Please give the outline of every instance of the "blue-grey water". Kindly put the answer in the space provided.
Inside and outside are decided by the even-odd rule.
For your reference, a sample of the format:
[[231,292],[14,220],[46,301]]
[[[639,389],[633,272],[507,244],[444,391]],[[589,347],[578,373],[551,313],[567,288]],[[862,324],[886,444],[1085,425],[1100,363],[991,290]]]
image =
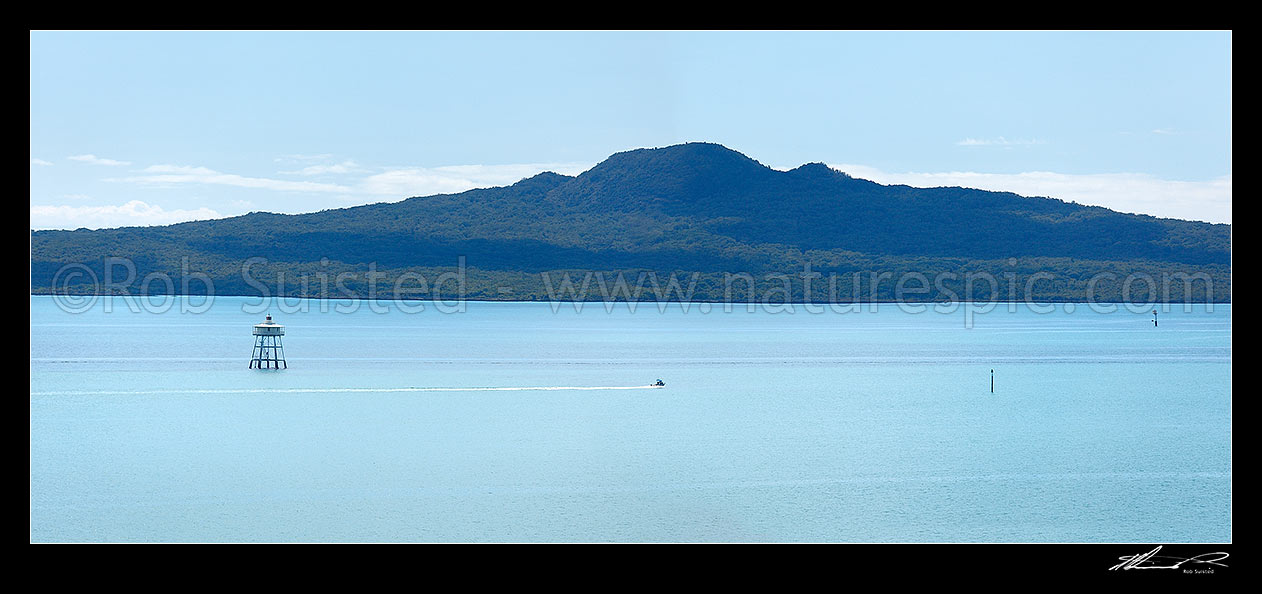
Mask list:
[[[30,538],[37,542],[619,541],[624,542],[1225,542],[1231,540],[1231,306],[1164,307],[1154,328],[1151,311],[1058,306],[1050,313],[1002,304],[990,311],[910,312],[889,304],[841,312],[691,305],[585,306],[515,303],[426,304],[420,313],[367,303],[229,298],[148,301],[31,297]],[[268,310],[285,328],[286,371],[248,370],[250,330]],[[644,387],[662,377],[665,389]]]

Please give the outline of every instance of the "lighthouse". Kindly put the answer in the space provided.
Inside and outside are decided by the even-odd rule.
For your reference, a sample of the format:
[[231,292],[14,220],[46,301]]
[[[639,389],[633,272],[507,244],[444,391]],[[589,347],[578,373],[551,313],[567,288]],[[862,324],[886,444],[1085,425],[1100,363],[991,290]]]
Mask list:
[[256,338],[249,368],[266,369],[276,369],[287,368],[281,338],[284,334],[284,326],[274,322],[269,313],[264,322],[253,326],[253,334]]

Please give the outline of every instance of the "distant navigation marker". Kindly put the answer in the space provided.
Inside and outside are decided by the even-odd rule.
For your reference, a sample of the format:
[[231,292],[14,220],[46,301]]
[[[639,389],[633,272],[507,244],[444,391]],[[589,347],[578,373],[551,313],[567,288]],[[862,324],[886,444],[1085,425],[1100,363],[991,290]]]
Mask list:
[[274,322],[269,314],[264,322],[253,326],[253,334],[256,339],[249,368],[266,369],[275,369],[288,368],[284,357],[282,341],[280,337],[284,335],[284,326]]
[[1152,313],[1153,313],[1154,319],[1153,317],[1154,327],[1158,327],[1157,319],[1157,314],[1158,312],[1155,308]]
[[991,392],[993,395],[994,391],[994,371],[995,370],[991,369]]

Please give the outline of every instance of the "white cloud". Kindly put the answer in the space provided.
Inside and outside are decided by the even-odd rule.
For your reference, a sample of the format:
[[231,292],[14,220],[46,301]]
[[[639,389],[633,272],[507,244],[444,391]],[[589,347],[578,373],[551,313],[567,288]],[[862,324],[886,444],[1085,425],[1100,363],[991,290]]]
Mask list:
[[967,138],[957,142],[956,145],[961,146],[998,146],[1002,147],[1025,146],[1046,144],[1040,140],[1009,140],[1002,136],[994,139],[983,139]]
[[147,185],[209,184],[290,192],[349,192],[353,188],[336,184],[251,177],[223,173],[203,167],[168,165],[153,165],[142,170],[143,175],[118,178],[110,178],[105,181],[135,183]]
[[352,160],[346,160],[340,163],[332,164],[311,165],[295,171],[281,171],[282,174],[292,174],[308,176],[320,175],[339,174],[362,173],[368,171]]
[[431,169],[419,168],[403,168],[390,170],[369,176],[360,182],[360,188],[367,193],[377,195],[393,195],[401,198],[413,196],[460,192],[477,187],[475,183],[458,176],[438,174]]
[[[207,167],[164,164],[148,166],[129,176],[108,178],[103,181],[133,184],[153,188],[171,188],[189,185],[213,185],[297,194],[323,193],[342,204],[353,204],[445,193],[456,193],[476,188],[508,185],[546,170],[573,176],[590,168],[591,164],[570,163],[448,166],[378,168],[375,173],[348,159],[336,165],[313,165],[303,169],[305,173],[346,173],[345,183],[337,183],[253,177],[221,172]],[[68,228],[166,224],[194,219],[217,218],[224,216],[209,208],[167,210],[139,201],[132,201],[120,206],[31,206],[32,228]],[[314,203],[306,199],[301,205],[279,199],[260,200],[237,197],[227,204],[240,211],[255,209],[255,202],[262,209],[277,212],[307,212]]]
[[1011,192],[1024,196],[1050,197],[1082,204],[1100,206],[1121,212],[1145,214],[1160,217],[1223,223],[1231,223],[1232,180],[1230,175],[1208,181],[1196,182],[1165,180],[1150,175],[1130,173],[1075,175],[1046,172],[1031,172],[1012,174],[996,174],[969,172],[927,173],[890,173],[862,165],[829,165],[852,176],[885,184],[898,184],[916,187],[936,187],[953,186]]
[[[105,181],[132,183],[150,186],[174,186],[182,184],[209,184],[288,192],[337,193],[349,201],[361,200],[371,197],[390,197],[403,198],[443,193],[454,193],[476,188],[508,185],[544,171],[575,175],[590,168],[591,164],[554,163],[550,164],[469,165],[430,167],[406,167],[392,168],[342,183],[333,183],[250,177],[220,172],[204,167],[169,165],[155,165],[144,168],[139,175],[106,179]],[[350,161],[334,166],[319,165],[308,167],[303,171],[339,173],[365,173],[369,171]]]
[[30,159],[30,165],[50,166],[54,164],[48,161],[32,157]]
[[429,168],[415,167],[390,169],[367,177],[360,182],[359,189],[368,194],[397,196],[401,198],[446,193],[455,193],[477,188],[509,185],[547,170],[566,175],[576,175],[590,168],[592,164],[564,163],[545,164],[471,165],[441,166]]
[[66,157],[71,160],[101,165],[112,166],[121,166],[130,165],[131,162],[98,157],[92,154],[86,154],[82,155],[77,155]]
[[195,220],[222,218],[221,214],[208,208],[166,210],[157,205],[153,205],[137,200],[133,200],[121,205],[89,206],[42,205],[30,207],[31,229],[42,229],[108,228],[112,227],[162,225]]

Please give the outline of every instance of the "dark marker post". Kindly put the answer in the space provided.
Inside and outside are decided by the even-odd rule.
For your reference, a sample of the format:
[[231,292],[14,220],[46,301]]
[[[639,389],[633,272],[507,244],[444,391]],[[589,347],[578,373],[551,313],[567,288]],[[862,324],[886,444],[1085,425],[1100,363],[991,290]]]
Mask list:
[[1158,312],[1155,308],[1152,313],[1153,313],[1154,319],[1153,317],[1154,327],[1158,327],[1157,320],[1157,314]]
[[991,392],[993,395],[994,391],[994,371],[995,370],[991,369]]

